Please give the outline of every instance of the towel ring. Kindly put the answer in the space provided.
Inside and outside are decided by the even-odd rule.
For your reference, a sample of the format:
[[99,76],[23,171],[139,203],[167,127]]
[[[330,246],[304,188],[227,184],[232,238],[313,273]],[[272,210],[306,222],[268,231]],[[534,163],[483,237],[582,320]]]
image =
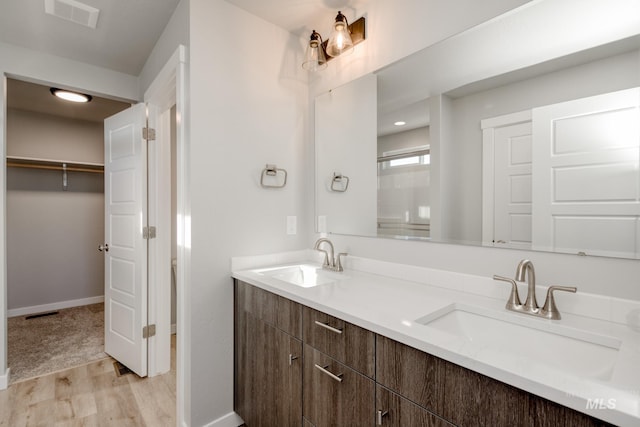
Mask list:
[[[281,188],[285,186],[287,181],[287,171],[284,169],[280,169],[275,165],[267,164],[261,174],[260,185],[264,188]],[[277,180],[280,176],[281,182],[280,184],[265,184],[265,177],[273,177]]]
[[348,188],[349,184],[349,177],[335,172],[334,171],[331,183],[331,190],[335,192],[346,192]]

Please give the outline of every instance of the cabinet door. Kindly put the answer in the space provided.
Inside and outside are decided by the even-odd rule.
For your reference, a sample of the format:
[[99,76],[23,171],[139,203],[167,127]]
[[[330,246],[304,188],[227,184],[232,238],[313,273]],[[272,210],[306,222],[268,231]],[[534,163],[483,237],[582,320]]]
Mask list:
[[335,426],[347,426],[351,427],[366,426],[372,426],[374,422],[375,394],[375,389],[373,380],[353,370],[306,344],[304,350],[304,418],[316,427]]
[[391,427],[404,427],[408,426],[417,427],[454,427],[453,425],[435,415],[423,408],[379,385],[376,388],[376,425]]
[[302,306],[299,304],[288,299],[241,281],[236,280],[235,290],[236,294],[236,305],[238,312],[246,312],[251,314],[256,318],[287,333],[297,338],[302,339]]
[[300,426],[302,422],[302,342],[295,338],[257,319],[250,314],[240,311],[236,316],[235,410],[243,419],[248,427],[268,426]]

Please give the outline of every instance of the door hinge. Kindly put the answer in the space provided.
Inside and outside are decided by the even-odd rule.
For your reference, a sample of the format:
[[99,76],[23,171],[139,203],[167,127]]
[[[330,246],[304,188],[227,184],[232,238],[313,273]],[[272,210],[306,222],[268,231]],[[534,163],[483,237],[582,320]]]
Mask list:
[[156,325],[147,325],[149,326],[144,326],[143,329],[142,333],[143,339],[146,339],[152,337],[156,335]]
[[147,140],[148,141],[155,141],[156,137],[156,130],[152,128],[144,127],[142,130],[143,139]]
[[143,228],[143,239],[151,239],[156,238],[156,227],[154,226],[146,226],[144,227]]

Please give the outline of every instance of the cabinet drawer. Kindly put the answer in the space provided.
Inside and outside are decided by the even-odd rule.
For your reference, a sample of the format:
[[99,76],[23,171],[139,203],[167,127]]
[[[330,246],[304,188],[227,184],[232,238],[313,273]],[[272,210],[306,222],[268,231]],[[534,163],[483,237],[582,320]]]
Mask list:
[[239,312],[243,311],[250,314],[256,318],[285,332],[299,339],[302,339],[302,306],[298,303],[238,280],[236,280],[235,293],[237,307],[236,308]]
[[307,307],[303,307],[303,342],[327,354],[342,363],[372,378],[375,374],[375,334],[371,332],[337,318]]
[[423,408],[379,385],[376,386],[376,425],[391,427],[404,427],[408,426],[423,427],[453,427],[455,426],[440,418]]
[[304,394],[303,413],[305,420],[316,427],[333,426],[347,426],[351,427],[364,426],[371,427],[374,421],[375,389],[374,381],[315,349],[308,345],[304,345],[303,396]]
[[376,368],[377,382],[443,418],[459,426],[546,426],[550,427],[563,426],[603,426],[608,424],[589,416],[552,402],[496,380],[377,334],[376,351]]

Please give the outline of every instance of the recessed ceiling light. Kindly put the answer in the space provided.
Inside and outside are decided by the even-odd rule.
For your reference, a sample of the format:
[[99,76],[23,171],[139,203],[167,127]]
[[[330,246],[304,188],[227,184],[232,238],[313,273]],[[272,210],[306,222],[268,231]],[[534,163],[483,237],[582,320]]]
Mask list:
[[406,122],[402,121],[398,121],[393,124],[396,126],[402,126],[406,125]]
[[56,88],[50,88],[50,92],[55,96],[68,101],[79,103],[86,103],[91,101],[92,97],[89,95],[70,91]]

